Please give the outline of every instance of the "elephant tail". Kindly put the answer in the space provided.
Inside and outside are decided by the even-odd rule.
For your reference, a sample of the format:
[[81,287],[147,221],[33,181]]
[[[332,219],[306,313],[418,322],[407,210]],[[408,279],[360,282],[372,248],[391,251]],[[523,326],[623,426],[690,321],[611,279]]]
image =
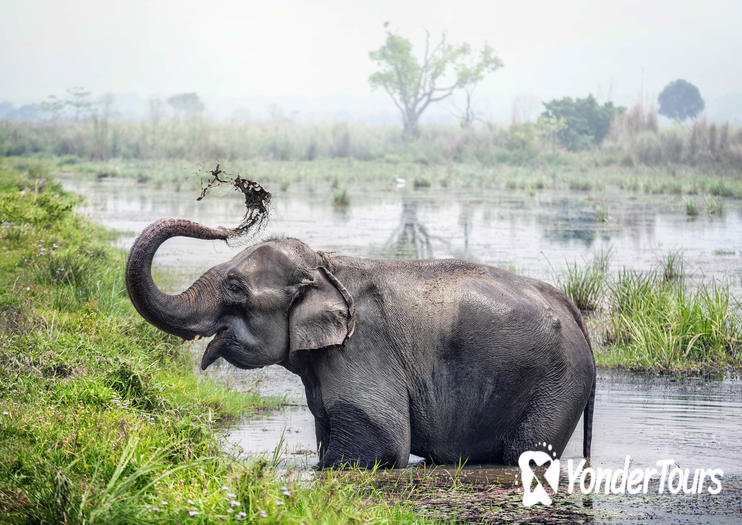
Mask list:
[[595,364],[594,355],[591,342],[587,328],[583,320],[581,313],[570,299],[564,296],[566,304],[584,336],[590,350],[593,361],[593,368],[594,372],[590,394],[584,409],[583,420],[584,427],[583,432],[583,457],[589,461],[591,454],[591,449],[593,418],[595,393],[597,380],[597,375],[595,371]]
[[592,428],[594,403],[594,402],[597,378],[594,378],[592,384],[590,396],[584,410],[584,414],[583,421],[584,425],[583,444],[583,457],[589,461],[591,454]]

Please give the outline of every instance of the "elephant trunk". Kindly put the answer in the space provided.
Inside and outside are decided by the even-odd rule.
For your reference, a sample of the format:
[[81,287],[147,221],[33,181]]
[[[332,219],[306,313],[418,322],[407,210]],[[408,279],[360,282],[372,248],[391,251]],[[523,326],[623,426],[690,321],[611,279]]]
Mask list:
[[126,263],[125,278],[128,294],[137,311],[149,322],[161,330],[186,339],[192,339],[198,335],[210,335],[216,331],[213,307],[218,297],[217,277],[212,269],[207,272],[185,291],[177,295],[169,295],[159,290],[152,279],[151,268],[154,255],[161,244],[168,239],[175,236],[183,236],[207,240],[228,239],[229,231],[224,228],[210,228],[184,219],[164,219],[151,224],[142,232],[133,245]]

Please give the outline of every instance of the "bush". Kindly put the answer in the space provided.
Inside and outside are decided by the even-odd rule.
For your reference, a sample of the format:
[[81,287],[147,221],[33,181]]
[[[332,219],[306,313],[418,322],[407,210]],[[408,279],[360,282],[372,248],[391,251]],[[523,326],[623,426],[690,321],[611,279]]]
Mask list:
[[553,118],[562,120],[566,126],[557,133],[560,143],[570,151],[579,151],[595,145],[600,145],[607,134],[615,114],[623,112],[623,108],[615,107],[610,101],[600,106],[593,96],[589,95],[586,99],[573,99],[569,97],[544,103],[545,110],[541,116],[548,119]]

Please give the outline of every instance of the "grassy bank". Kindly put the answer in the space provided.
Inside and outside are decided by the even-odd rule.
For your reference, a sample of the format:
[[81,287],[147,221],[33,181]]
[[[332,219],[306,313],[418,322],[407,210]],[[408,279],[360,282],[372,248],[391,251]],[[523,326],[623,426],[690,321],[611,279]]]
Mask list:
[[110,247],[109,233],[78,216],[72,210],[76,198],[64,192],[38,169],[22,172],[0,162],[0,442],[0,515],[5,523],[235,522],[256,520],[306,522],[405,522],[414,519],[407,507],[385,505],[368,483],[344,484],[334,474],[303,484],[282,478],[266,461],[242,462],[228,455],[219,445],[219,423],[276,404],[253,394],[237,393],[191,374],[192,360],[176,339],[145,324],[129,303],[123,283],[124,252]]
[[684,272],[682,254],[670,251],[657,265],[655,270],[646,273],[623,268],[613,277],[609,276],[608,269],[610,253],[598,253],[590,265],[571,264],[561,280],[561,286],[586,315],[595,337],[593,343],[597,365],[658,373],[699,373],[718,374],[730,370],[742,370],[742,308],[724,283],[688,283]]

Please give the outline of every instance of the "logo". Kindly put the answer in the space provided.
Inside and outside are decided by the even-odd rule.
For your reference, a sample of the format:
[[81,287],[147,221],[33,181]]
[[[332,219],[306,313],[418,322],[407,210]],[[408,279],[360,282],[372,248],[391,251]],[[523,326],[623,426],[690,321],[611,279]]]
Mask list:
[[[651,485],[656,485],[658,494],[668,492],[672,494],[698,495],[707,492],[713,495],[719,494],[722,489],[723,470],[698,468],[694,470],[680,468],[673,459],[663,459],[656,462],[657,468],[631,468],[631,457],[627,455],[622,468],[595,468],[587,466],[585,459],[575,462],[571,458],[567,462],[567,494],[573,494],[578,488],[582,494],[648,494]],[[523,505],[527,508],[536,504],[551,505],[552,499],[546,488],[554,494],[558,493],[561,474],[560,462],[552,446],[540,441],[537,446],[546,450],[533,450],[522,452],[518,461],[523,488]]]
[[[544,482],[556,493],[558,489],[560,474],[560,461],[556,457],[556,452],[552,451],[553,458],[547,452],[541,451],[525,451],[519,457],[518,464],[520,469],[524,492],[523,497],[523,505],[528,507],[538,503],[545,505],[551,505],[552,501],[544,486]],[[539,478],[535,470],[536,467],[547,466],[542,479]],[[537,445],[545,447],[551,452],[552,446],[545,443],[540,443]]]

